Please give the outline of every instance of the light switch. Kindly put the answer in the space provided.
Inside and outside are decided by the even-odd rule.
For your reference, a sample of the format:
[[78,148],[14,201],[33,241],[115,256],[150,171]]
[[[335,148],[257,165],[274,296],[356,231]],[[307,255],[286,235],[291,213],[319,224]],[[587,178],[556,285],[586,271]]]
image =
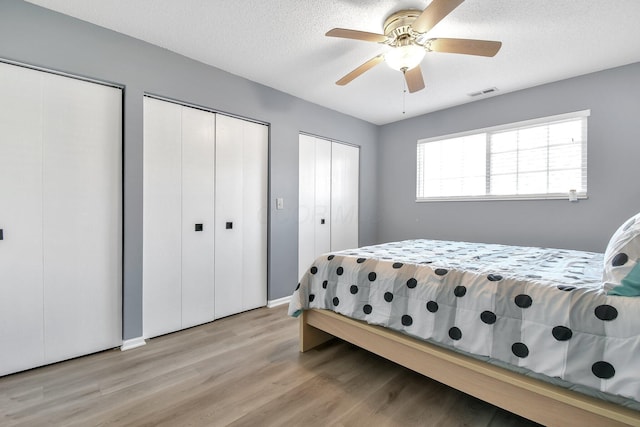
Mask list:
[[284,199],[282,198],[276,198],[276,208],[277,210],[281,210],[284,209]]

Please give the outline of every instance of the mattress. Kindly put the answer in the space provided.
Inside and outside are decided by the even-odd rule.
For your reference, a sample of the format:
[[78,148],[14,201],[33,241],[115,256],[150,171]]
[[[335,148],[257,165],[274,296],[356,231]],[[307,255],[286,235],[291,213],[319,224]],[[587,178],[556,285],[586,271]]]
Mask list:
[[568,250],[429,240],[408,240],[326,254],[316,259],[303,276],[291,299],[288,314],[298,316],[303,309],[315,308],[332,310],[346,316],[389,328],[422,339],[518,368],[612,395],[640,401],[640,302],[635,298],[607,295],[602,286],[603,254]]

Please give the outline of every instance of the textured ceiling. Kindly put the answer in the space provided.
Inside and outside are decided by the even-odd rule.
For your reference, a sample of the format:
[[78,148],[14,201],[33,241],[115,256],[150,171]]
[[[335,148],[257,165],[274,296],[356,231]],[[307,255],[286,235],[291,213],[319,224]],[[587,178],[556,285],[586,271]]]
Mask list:
[[314,103],[378,124],[384,124],[476,100],[467,95],[493,86],[499,89],[493,96],[553,81],[640,61],[640,0],[467,0],[428,33],[430,37],[472,38],[503,41],[502,50],[493,58],[441,53],[428,53],[422,63],[426,89],[413,94],[405,93],[403,75],[381,64],[344,87],[336,86],[334,82],[357,66],[385,50],[385,45],[325,37],[324,33],[335,26],[381,33],[384,20],[391,13],[404,8],[424,9],[429,2],[422,0],[285,0],[273,1],[243,0],[28,0],[33,3],[137,38]]

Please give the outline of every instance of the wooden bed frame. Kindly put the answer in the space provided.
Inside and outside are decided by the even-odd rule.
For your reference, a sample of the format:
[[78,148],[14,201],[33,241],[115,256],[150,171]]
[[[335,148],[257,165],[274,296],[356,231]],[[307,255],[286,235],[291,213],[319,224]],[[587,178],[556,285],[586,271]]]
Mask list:
[[346,317],[331,311],[312,309],[303,311],[300,322],[300,351],[305,352],[335,337],[344,340],[456,389],[531,420],[549,426],[640,426],[640,412],[591,397],[501,368],[410,337],[403,334]]

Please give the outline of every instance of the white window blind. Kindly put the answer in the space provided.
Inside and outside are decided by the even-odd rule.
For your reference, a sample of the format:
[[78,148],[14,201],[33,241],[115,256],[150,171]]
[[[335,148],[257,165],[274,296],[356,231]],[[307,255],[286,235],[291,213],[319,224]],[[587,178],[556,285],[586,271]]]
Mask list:
[[417,141],[417,176],[416,201],[445,200],[496,199],[567,198],[571,190],[575,190],[576,196],[584,199],[587,195],[587,120],[589,110],[500,126],[458,134]]

